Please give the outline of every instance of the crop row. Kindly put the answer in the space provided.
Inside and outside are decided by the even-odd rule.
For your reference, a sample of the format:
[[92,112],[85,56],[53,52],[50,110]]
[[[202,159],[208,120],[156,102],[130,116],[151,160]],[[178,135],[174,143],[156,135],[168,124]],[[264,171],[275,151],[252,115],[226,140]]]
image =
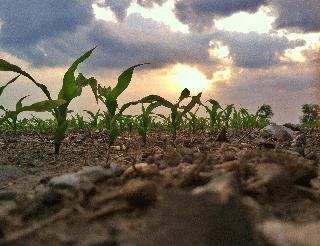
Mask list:
[[[6,88],[17,80],[21,76],[26,77],[45,94],[47,100],[24,106],[23,101],[27,96],[20,99],[16,104],[16,109],[12,111],[0,105],[0,110],[4,113],[0,117],[0,126],[5,128],[9,127],[15,130],[19,128],[38,128],[42,129],[51,128],[55,128],[54,143],[55,149],[55,153],[59,154],[61,144],[68,128],[106,128],[107,136],[109,146],[113,145],[116,139],[124,129],[136,129],[141,136],[144,143],[147,141],[147,131],[151,128],[166,128],[170,130],[175,140],[178,128],[191,128],[194,132],[198,129],[228,127],[239,128],[262,127],[268,124],[270,115],[266,114],[262,107],[254,114],[250,113],[244,108],[237,110],[233,104],[227,106],[223,108],[216,100],[211,99],[205,102],[201,102],[201,93],[195,96],[190,96],[190,91],[186,88],[182,91],[177,101],[171,102],[160,96],[156,95],[149,95],[138,100],[129,102],[121,106],[118,105],[118,98],[126,89],[130,84],[134,69],[145,64],[139,64],[131,67],[124,71],[118,78],[118,82],[114,88],[101,86],[94,77],[87,78],[80,72],[76,78],[75,73],[79,64],[83,62],[90,57],[94,49],[87,52],[77,59],[70,67],[65,74],[63,80],[62,87],[58,95],[57,99],[53,99],[49,91],[45,85],[38,82],[28,73],[17,66],[12,64],[0,58],[0,71],[6,71],[18,73],[19,75],[0,87],[0,96]],[[82,89],[87,86],[90,86],[97,103],[102,102],[105,107],[105,111],[101,111],[93,112],[85,110],[90,120],[87,120],[78,114],[74,115],[72,111],[67,108],[73,99],[81,95]],[[18,120],[18,115],[24,111],[43,112],[51,112],[54,118],[45,120],[34,117],[27,119]],[[129,107],[140,104],[142,109],[142,114],[134,116],[130,115],[125,115],[124,112]],[[153,112],[160,107],[165,107],[169,109],[171,113],[167,116]],[[204,107],[208,117],[199,117],[197,113],[200,107]]]

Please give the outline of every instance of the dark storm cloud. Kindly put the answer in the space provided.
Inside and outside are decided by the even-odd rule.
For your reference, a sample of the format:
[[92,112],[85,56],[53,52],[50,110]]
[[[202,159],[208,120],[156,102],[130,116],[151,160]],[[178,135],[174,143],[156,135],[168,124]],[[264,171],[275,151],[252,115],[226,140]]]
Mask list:
[[115,15],[118,20],[122,21],[127,15],[127,10],[129,7],[132,1],[133,0],[104,0],[106,1],[101,1],[97,4],[101,7],[109,7]]
[[[0,46],[2,50],[7,51],[16,56],[30,62],[34,67],[66,66],[85,51],[98,46],[94,54],[85,64],[92,69],[107,68],[121,69],[139,63],[149,62],[152,64],[145,68],[158,68],[177,63],[183,63],[214,68],[218,60],[210,58],[208,50],[210,41],[215,40],[221,41],[228,46],[236,66],[247,68],[261,68],[273,66],[280,63],[279,56],[287,49],[302,45],[302,41],[291,42],[284,38],[275,37],[267,34],[248,33],[250,34],[217,31],[209,33],[195,33],[185,34],[171,31],[169,27],[150,19],[146,19],[137,14],[133,14],[127,17],[123,22],[115,23],[94,20],[90,1],[67,1],[57,0],[53,5],[51,1],[37,1],[33,0],[24,5],[25,1],[15,1],[17,5],[2,1],[6,11],[1,8],[0,13],[1,19],[4,23],[0,31]],[[19,4],[27,10],[20,15],[15,15],[13,9],[17,8]],[[28,16],[35,16],[29,19]],[[10,27],[13,31],[9,31]]]
[[210,59],[208,51],[211,35],[191,35],[171,32],[169,28],[150,19],[145,19],[139,15],[129,15],[124,23],[107,23],[103,21],[95,21],[90,25],[80,28],[78,32],[71,34],[62,34],[58,37],[48,39],[38,43],[37,47],[28,50],[19,49],[18,54],[23,53],[35,66],[54,66],[67,65],[72,61],[71,57],[75,58],[85,51],[97,45],[97,49],[92,57],[86,64],[91,64],[92,67],[98,68],[102,67],[109,68],[124,68],[139,63],[148,62],[153,63],[147,68],[160,68],[170,64],[174,64],[179,62],[193,64],[216,64]]
[[3,24],[0,33],[0,43],[1,47],[23,47],[37,43],[40,40],[47,38],[54,37],[64,32],[74,32],[78,26],[86,25],[89,24],[93,17],[93,14],[91,6],[91,1],[87,0],[80,1],[74,0],[54,0],[18,0],[12,1],[4,0],[0,0],[0,19]]
[[147,8],[151,8],[155,5],[154,4],[160,5],[160,6],[168,0],[137,0],[137,3],[141,6]]
[[240,11],[244,11],[250,13],[255,12],[263,5],[268,5],[273,9],[277,17],[277,18],[273,26],[278,29],[283,28],[299,30],[305,32],[316,32],[320,31],[320,4],[319,0],[231,0],[227,1],[217,0],[181,0],[175,2],[175,9],[174,11],[176,16],[182,23],[186,24],[194,31],[201,31],[208,30],[214,25],[214,19],[229,16]]
[[[127,10],[133,1],[134,0],[106,0],[102,1],[99,1],[98,4],[101,7],[109,7],[115,15],[119,21],[123,21],[127,15]],[[154,5],[155,4],[161,5],[168,0],[137,0],[137,3],[141,6],[147,8],[152,8]]]
[[275,22],[275,28],[291,28],[298,29],[304,32],[316,32],[320,31],[320,0],[273,0],[272,5],[277,13],[277,18]]
[[229,48],[231,56],[236,66],[247,68],[265,68],[277,65],[280,63],[279,56],[282,55],[285,50],[294,48],[298,46],[302,46],[306,43],[303,40],[291,41],[284,37],[272,36],[268,34],[260,34],[253,32],[248,33],[224,32],[220,32],[222,33],[215,38],[221,41],[226,44]]
[[188,25],[193,30],[201,31],[205,29],[210,29],[213,25],[213,18],[225,17],[229,16],[240,11],[255,12],[262,5],[266,4],[267,0],[230,0],[226,1],[218,0],[182,0],[176,2],[174,11],[178,19],[183,23]]

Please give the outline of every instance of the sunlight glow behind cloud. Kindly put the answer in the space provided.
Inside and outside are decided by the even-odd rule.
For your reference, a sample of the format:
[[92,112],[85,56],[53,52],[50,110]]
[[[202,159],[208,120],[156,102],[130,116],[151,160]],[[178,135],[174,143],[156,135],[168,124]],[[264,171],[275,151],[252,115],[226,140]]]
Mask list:
[[161,6],[156,5],[152,8],[148,9],[142,7],[136,3],[131,4],[131,5],[128,9],[128,15],[131,14],[136,13],[140,14],[145,18],[150,18],[154,20],[169,26],[172,31],[178,31],[184,33],[188,33],[188,26],[183,24],[177,20],[173,12],[174,5],[174,1],[169,0]]
[[208,80],[204,74],[200,72],[197,68],[182,64],[176,64],[172,69],[170,73],[169,78],[171,80],[175,83],[178,88],[176,88],[180,91],[185,88],[187,88],[193,93],[197,93],[205,91],[209,89],[210,84],[210,80]]
[[245,33],[253,32],[262,33],[268,33],[272,28],[272,24],[276,18],[269,15],[267,7],[261,7],[258,12],[254,13],[240,12],[232,15],[232,16],[215,21],[215,25],[218,29],[228,31],[240,32]]
[[110,22],[116,23],[117,21],[117,20],[114,14],[110,9],[110,8],[99,7],[97,4],[93,4],[92,6],[96,19],[100,19],[105,21]]

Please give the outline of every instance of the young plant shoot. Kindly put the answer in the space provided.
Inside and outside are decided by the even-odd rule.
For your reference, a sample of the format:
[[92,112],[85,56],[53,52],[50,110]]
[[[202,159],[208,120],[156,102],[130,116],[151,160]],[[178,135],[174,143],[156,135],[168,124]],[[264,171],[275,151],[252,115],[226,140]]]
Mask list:
[[[55,118],[57,122],[57,127],[55,133],[54,146],[55,144],[55,154],[59,154],[61,144],[68,126],[67,117],[68,111],[68,107],[71,101],[82,94],[82,88],[89,85],[91,88],[97,100],[97,81],[93,77],[88,79],[84,77],[81,73],[75,78],[74,74],[79,64],[89,58],[92,53],[94,49],[91,49],[84,54],[74,62],[65,74],[63,80],[63,84],[61,89],[58,95],[58,100],[63,100],[66,102],[60,105],[56,108],[53,109],[52,113]],[[26,77],[32,81],[35,85],[39,87],[49,100],[52,100],[50,93],[45,85],[37,82],[31,75],[24,71],[19,67],[8,62],[0,58],[0,71],[6,71],[15,72],[20,74]]]

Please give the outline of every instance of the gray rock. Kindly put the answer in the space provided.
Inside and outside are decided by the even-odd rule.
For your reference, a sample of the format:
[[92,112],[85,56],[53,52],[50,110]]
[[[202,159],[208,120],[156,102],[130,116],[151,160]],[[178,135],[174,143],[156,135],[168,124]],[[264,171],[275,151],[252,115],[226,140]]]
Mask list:
[[58,188],[65,188],[72,187],[74,188],[78,186],[83,180],[95,183],[104,179],[106,179],[113,176],[113,174],[111,170],[110,169],[106,169],[100,166],[94,166],[92,167],[86,167],[76,173],[66,174],[56,177],[52,178],[49,182],[49,185]]
[[248,180],[246,184],[246,190],[257,193],[264,193],[268,192],[274,195],[280,195],[286,193],[290,187],[293,187],[294,179],[291,175],[290,172],[281,166],[273,163],[262,163],[255,166],[254,171],[257,175],[253,178]]
[[18,167],[10,165],[0,165],[0,182],[9,182],[18,178],[22,176],[23,174],[23,173]]
[[250,222],[245,209],[240,203],[231,201],[226,204],[212,198],[212,194],[208,193],[193,195],[187,192],[178,190],[166,192],[157,206],[157,209],[153,210],[148,214],[145,225],[130,239],[123,245],[137,245],[164,246],[168,245],[183,246],[201,245],[230,246],[239,246],[262,245],[255,237],[252,226]]
[[195,195],[199,195],[207,193],[210,193],[218,197],[221,202],[226,203],[230,202],[230,200],[232,200],[239,199],[240,193],[238,183],[233,175],[229,173],[225,173],[221,172],[223,173],[218,173],[214,175],[209,183],[203,186],[198,187],[193,190],[192,194]]
[[295,224],[291,223],[287,223],[276,220],[269,220],[257,226],[257,230],[261,232],[264,237],[274,246],[293,246],[291,245],[300,246],[310,246],[319,245],[320,239],[320,233],[319,235],[320,228],[320,224],[319,222],[300,225]]
[[266,138],[270,137],[282,141],[292,140],[294,136],[294,132],[290,129],[281,125],[271,124],[261,129],[260,134],[262,137]]
[[301,125],[297,124],[290,123],[286,123],[282,126],[284,126],[294,131],[301,131]]

